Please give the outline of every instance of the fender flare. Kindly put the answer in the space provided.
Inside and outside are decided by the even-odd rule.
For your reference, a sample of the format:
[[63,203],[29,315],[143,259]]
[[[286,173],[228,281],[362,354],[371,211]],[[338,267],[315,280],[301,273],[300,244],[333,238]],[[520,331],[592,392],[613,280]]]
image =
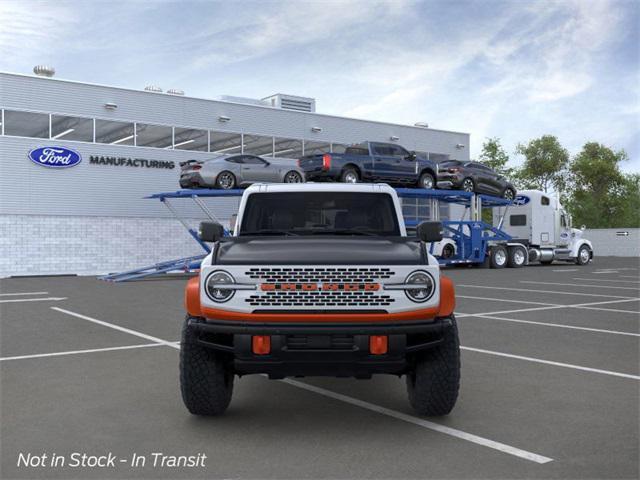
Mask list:
[[452,315],[454,311],[456,302],[455,299],[455,290],[453,281],[448,277],[444,275],[440,275],[440,304],[437,316],[440,317],[447,317]]
[[185,288],[184,301],[185,308],[189,316],[196,317],[201,317],[202,315],[201,307],[200,302],[200,277],[199,275],[188,280]]

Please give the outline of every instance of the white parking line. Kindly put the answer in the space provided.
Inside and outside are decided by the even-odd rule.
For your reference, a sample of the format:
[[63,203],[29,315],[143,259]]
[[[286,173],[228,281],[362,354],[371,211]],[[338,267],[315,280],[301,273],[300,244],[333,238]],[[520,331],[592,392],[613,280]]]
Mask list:
[[606,285],[593,285],[587,284],[565,283],[548,282],[534,281],[524,281],[522,280],[518,283],[548,285],[569,286],[593,288],[605,288],[626,290],[630,290],[639,291],[640,287],[626,287]]
[[26,302],[49,301],[58,301],[65,300],[68,298],[66,297],[48,297],[46,298],[36,298],[8,299],[4,299],[0,300],[0,303],[13,303]]
[[142,338],[174,348],[180,349],[175,342],[171,342],[137,331],[123,327],[87,316],[57,307],[49,307],[53,310],[69,315],[94,323],[136,336]]
[[[629,336],[640,337],[639,333],[626,332],[611,330],[592,328],[575,326],[571,325],[551,323],[526,320],[500,317],[489,315],[465,314],[463,318],[473,317],[518,323],[562,328],[578,330],[592,332],[613,334]],[[459,314],[456,314],[456,318],[458,318]]]
[[551,271],[554,272],[571,272],[578,271],[581,269],[555,269]]
[[633,276],[623,275],[618,276],[621,278],[631,278],[635,279],[640,278],[637,275]]
[[553,459],[482,437],[403,413],[322,388],[295,380],[287,378],[279,381],[295,387],[362,408],[412,424],[448,435],[524,459],[540,464],[544,464],[553,461]]
[[162,346],[167,346],[160,343],[152,343],[148,344],[135,345],[90,349],[70,351],[66,351],[49,353],[25,355],[8,357],[0,357],[0,361],[5,361],[29,359],[49,357],[72,355],[99,352],[113,351],[133,349]]
[[0,296],[15,296],[34,295],[47,295],[50,293],[48,292],[21,292],[17,293],[0,293]]
[[517,355],[470,347],[461,346],[460,349],[465,350],[503,357],[517,359],[531,362],[556,366],[578,370],[590,372],[631,379],[640,380],[640,376],[618,372],[598,369],[571,364],[564,363]]
[[627,299],[615,300],[577,304],[561,305],[549,304],[549,306],[527,308],[476,313],[472,314],[456,314],[463,317],[471,315],[489,315],[509,313],[513,313],[537,311],[566,308],[589,309],[635,314],[638,314],[639,312],[628,310],[623,310],[613,309],[594,307],[594,305],[598,305],[636,301],[640,300],[640,298],[629,298]]
[[571,279],[575,280],[590,281],[602,282],[623,283],[635,283],[640,284],[640,281],[620,280],[605,279],[599,278],[595,279],[589,278],[574,277]]
[[517,291],[529,293],[544,293],[564,295],[596,297],[612,298],[629,299],[638,299],[634,297],[590,293],[570,292],[566,292],[551,290],[541,290],[506,287],[500,287],[480,285],[460,284],[456,284],[456,287],[460,287],[484,289],[490,289],[510,291]]
[[563,305],[547,303],[545,302],[539,302],[520,300],[515,300],[500,298],[482,297],[462,295],[456,295],[456,298],[460,298],[480,300],[492,301],[513,303],[530,304],[535,305],[554,306],[563,307]]

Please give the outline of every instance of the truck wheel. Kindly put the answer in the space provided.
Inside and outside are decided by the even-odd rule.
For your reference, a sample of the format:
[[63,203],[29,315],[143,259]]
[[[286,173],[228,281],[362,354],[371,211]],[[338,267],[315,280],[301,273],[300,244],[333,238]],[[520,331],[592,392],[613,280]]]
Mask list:
[[356,170],[352,168],[347,168],[343,170],[341,174],[340,181],[344,183],[357,183],[359,180],[359,176]]
[[576,259],[576,263],[579,265],[585,265],[590,262],[591,254],[589,247],[587,245],[583,245],[578,249],[578,254]]
[[524,248],[516,246],[517,247],[508,247],[508,261],[507,266],[511,268],[518,268],[523,267],[526,263],[527,253]]
[[443,248],[441,256],[441,258],[445,259],[449,259],[453,257],[455,254],[455,248],[450,244],[445,244]]
[[435,187],[435,180],[433,175],[425,172],[420,176],[418,184],[420,188],[427,189],[434,189]]
[[508,261],[508,256],[507,251],[505,247],[501,245],[496,245],[491,248],[490,263],[490,267],[496,269],[505,267]]
[[233,189],[236,184],[236,179],[232,172],[226,171],[222,171],[216,179],[216,186],[221,189]]
[[509,188],[506,188],[503,193],[503,198],[507,200],[513,201],[515,197],[515,193],[513,189]]
[[475,190],[475,184],[472,178],[465,178],[462,183],[461,187],[463,191],[468,192],[474,192]]
[[302,175],[299,173],[295,171],[289,171],[284,177],[284,183],[301,183],[303,182]]
[[234,375],[225,365],[216,353],[198,344],[195,333],[188,323],[188,316],[183,327],[180,356],[180,382],[183,401],[189,412],[195,415],[219,415],[225,412],[231,400],[233,389]]
[[460,354],[458,332],[454,315],[450,317],[453,325],[445,331],[443,341],[437,348],[425,352],[420,355],[413,370],[406,375],[407,390],[410,404],[420,414],[430,416],[438,416],[445,415],[451,412],[457,400],[460,381]]

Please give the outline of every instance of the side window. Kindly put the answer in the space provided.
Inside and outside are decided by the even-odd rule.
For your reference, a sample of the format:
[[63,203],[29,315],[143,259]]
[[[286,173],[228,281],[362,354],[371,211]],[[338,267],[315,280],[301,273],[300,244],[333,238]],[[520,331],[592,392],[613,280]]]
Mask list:
[[232,163],[240,164],[244,163],[243,161],[243,157],[241,156],[231,156],[233,157],[228,157],[226,160],[227,162]]
[[389,146],[390,150],[392,151],[391,155],[398,157],[404,158],[408,156],[409,152],[402,147],[400,146]]
[[541,199],[541,205],[546,206],[546,205],[550,205],[550,199],[548,197],[544,196],[542,196]]
[[393,149],[389,146],[382,144],[373,144],[373,146],[374,154],[378,155],[385,156],[393,155]]
[[561,226],[565,228],[567,227],[566,215],[562,214],[560,219],[561,221]]
[[510,218],[510,226],[525,226],[526,224],[526,215],[522,214],[518,214],[520,215],[511,215]]
[[257,164],[264,165],[266,162],[262,159],[258,157],[249,155],[247,155],[243,157],[243,162],[241,163],[248,164]]

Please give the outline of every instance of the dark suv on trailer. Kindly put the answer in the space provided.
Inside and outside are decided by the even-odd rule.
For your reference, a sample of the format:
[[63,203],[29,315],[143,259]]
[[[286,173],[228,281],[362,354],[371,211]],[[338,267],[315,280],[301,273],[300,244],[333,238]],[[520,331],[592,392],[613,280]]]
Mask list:
[[505,176],[478,162],[453,160],[447,160],[439,163],[438,180],[438,185],[440,188],[447,187],[460,190],[498,196],[511,200],[515,199],[516,190],[512,183],[507,180]]

